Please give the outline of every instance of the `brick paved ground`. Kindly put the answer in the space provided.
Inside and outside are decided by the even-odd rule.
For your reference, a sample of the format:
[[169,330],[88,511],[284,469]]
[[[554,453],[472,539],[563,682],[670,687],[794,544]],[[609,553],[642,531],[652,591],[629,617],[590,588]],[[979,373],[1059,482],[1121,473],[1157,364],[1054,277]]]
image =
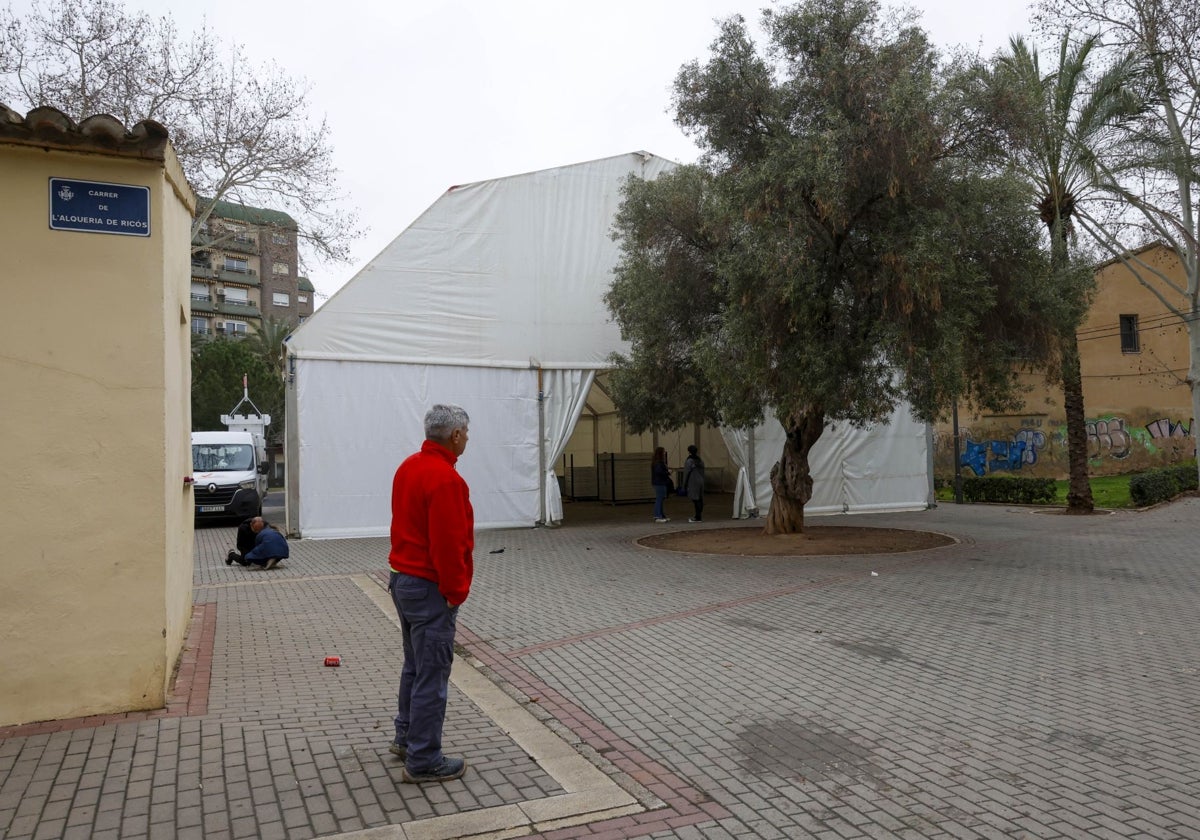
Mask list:
[[[1200,499],[1147,511],[1075,519],[995,506],[953,506],[921,513],[853,517],[851,523],[939,530],[962,540],[950,549],[869,558],[732,558],[645,550],[632,541],[655,526],[624,515],[615,523],[479,533],[476,590],[460,616],[465,646],[486,671],[631,790],[649,807],[639,813],[544,832],[550,838],[682,837],[1200,838],[1200,625],[1195,534]],[[474,759],[462,783],[422,788],[397,784],[399,766],[385,753],[399,642],[395,628],[350,577],[379,570],[385,541],[296,542],[288,564],[270,574],[223,566],[233,530],[208,528],[197,533],[197,628],[210,627],[212,654],[190,663],[188,694],[155,718],[59,723],[59,731],[0,731],[0,837],[311,837],[545,798],[564,788],[460,693],[452,690],[446,745]],[[320,666],[327,652],[345,657],[341,670]]]

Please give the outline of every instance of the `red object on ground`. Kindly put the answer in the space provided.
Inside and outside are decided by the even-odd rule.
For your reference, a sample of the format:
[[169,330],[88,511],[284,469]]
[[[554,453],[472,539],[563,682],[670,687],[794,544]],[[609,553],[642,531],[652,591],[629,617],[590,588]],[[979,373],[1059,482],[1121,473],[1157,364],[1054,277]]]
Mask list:
[[327,656],[324,661],[325,666],[330,667],[339,667],[341,663],[340,656]]

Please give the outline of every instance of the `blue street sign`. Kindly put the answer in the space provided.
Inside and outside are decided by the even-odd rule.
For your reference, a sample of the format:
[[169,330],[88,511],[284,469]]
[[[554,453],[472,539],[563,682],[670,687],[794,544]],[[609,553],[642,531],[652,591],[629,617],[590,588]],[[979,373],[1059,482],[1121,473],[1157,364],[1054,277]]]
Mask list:
[[77,180],[51,177],[49,181],[50,199],[50,228],[56,230],[78,231],[146,237],[150,237],[150,191],[148,187]]

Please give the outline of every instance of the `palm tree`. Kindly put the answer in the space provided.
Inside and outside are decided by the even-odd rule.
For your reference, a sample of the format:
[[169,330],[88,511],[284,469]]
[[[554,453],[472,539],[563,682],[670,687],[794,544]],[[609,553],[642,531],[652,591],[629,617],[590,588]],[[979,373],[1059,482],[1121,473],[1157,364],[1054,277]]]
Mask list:
[[246,341],[263,359],[271,370],[278,372],[281,377],[284,371],[284,363],[283,344],[294,328],[291,324],[284,320],[269,315],[263,318],[256,331],[247,336]]
[[[1131,86],[1133,61],[1120,60],[1093,81],[1088,72],[1088,59],[1097,42],[1095,35],[1073,45],[1065,34],[1060,45],[1057,68],[1043,73],[1037,51],[1018,36],[1011,39],[1008,51],[1000,57],[991,80],[997,99],[1016,109],[1006,155],[1007,162],[1028,184],[1033,193],[1034,205],[1048,233],[1053,281],[1064,287],[1064,301],[1086,302],[1085,294],[1065,294],[1076,281],[1070,246],[1075,239],[1074,217],[1080,204],[1098,195],[1095,161],[1115,150],[1123,140],[1122,130],[1141,109]],[[1075,334],[1085,312],[1084,306],[1068,306],[1064,312],[1059,340],[1059,363],[1067,427],[1069,472],[1068,513],[1090,513],[1094,505],[1088,478],[1088,451],[1078,344]]]
[[[282,382],[285,372],[284,342],[294,328],[289,322],[271,316],[265,316],[256,330],[250,333],[244,340],[248,348],[263,360],[268,370],[278,378],[267,390],[273,394],[277,387],[282,396]],[[277,415],[273,415],[273,421],[267,432],[268,441],[273,445],[283,444],[286,418],[281,410]],[[283,405],[281,398],[279,404]]]

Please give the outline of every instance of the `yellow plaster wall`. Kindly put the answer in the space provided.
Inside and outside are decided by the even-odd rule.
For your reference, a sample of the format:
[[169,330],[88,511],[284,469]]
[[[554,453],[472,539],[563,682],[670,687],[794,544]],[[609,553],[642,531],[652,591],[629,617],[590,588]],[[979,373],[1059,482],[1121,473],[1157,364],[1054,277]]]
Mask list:
[[[1185,328],[1178,318],[1169,316],[1167,306],[1118,262],[1106,265],[1097,271],[1095,296],[1078,334],[1089,443],[1089,471],[1094,475],[1126,474],[1182,461],[1196,454],[1190,390],[1185,382],[1189,353]],[[988,446],[986,459],[975,458],[975,468],[962,470],[966,476],[977,472],[1066,478],[1068,469],[1064,412],[1060,385],[1048,385],[1042,375],[1028,375],[1022,378],[1028,390],[1022,411],[1007,415],[989,415],[960,410],[960,448],[969,459],[968,442]],[[954,474],[952,426],[947,421],[937,425],[935,433],[935,474],[944,478]],[[1184,289],[1187,285],[1177,258],[1159,246],[1141,252],[1140,258]],[[1122,352],[1119,327],[1121,314],[1138,315],[1140,348],[1136,353]],[[1186,311],[1186,298],[1178,293],[1168,300]]]
[[[161,706],[186,627],[191,597],[191,496],[182,489],[188,455],[190,371],[187,350],[188,249],[187,226],[190,193],[180,174],[158,162],[44,150],[0,144],[0,183],[4,184],[0,229],[5,258],[0,274],[0,458],[7,479],[0,500],[0,636],[4,641],[4,668],[0,670],[0,725]],[[152,237],[147,238],[49,230],[47,181],[51,176],[146,186],[151,190]]]
[[164,382],[162,406],[165,442],[162,494],[165,502],[165,571],[166,687],[181,654],[191,614],[192,591],[194,506],[191,485],[184,485],[183,478],[192,474],[190,435],[191,421],[190,264],[191,223],[195,208],[195,197],[172,150],[168,146],[165,164],[160,174],[163,197],[152,210],[162,236],[163,262],[162,271],[164,343]]

